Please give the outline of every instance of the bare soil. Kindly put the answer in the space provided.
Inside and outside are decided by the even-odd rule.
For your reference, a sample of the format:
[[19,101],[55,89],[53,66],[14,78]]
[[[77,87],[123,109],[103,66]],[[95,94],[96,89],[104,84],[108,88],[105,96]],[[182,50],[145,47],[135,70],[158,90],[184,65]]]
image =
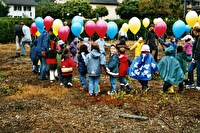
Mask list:
[[[61,86],[59,80],[52,83],[48,80],[42,81],[38,79],[40,75],[32,73],[32,63],[28,55],[16,58],[14,57],[17,51],[15,49],[15,44],[1,44],[0,47],[0,132],[3,133],[75,133],[79,132],[82,133],[142,133],[148,132],[149,133],[157,132],[166,133],[200,133],[200,91],[194,90],[185,90],[181,93],[178,92],[177,86],[175,86],[176,94],[165,94],[161,93],[163,82],[157,74],[152,81],[148,82],[152,91],[145,93],[140,91],[141,87],[137,80],[128,79],[133,89],[131,94],[120,94],[113,96],[107,95],[107,92],[110,88],[109,77],[102,73],[100,86],[101,88],[100,96],[96,97],[88,97],[86,91],[80,89],[79,76],[76,68],[74,72],[73,83],[73,87],[68,89]],[[121,114],[135,115],[148,117],[148,119],[144,120],[122,117]],[[134,57],[133,51],[126,51],[132,60]],[[29,47],[26,47],[27,53],[29,51]],[[162,50],[160,50],[160,57],[162,54]],[[132,41],[127,44],[131,45]]]

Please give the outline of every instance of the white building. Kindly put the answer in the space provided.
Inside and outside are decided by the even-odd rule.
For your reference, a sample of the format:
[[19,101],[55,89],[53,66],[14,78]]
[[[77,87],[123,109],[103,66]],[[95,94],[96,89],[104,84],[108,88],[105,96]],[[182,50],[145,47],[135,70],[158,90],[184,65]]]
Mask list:
[[8,16],[12,17],[25,18],[25,17],[34,19],[35,17],[35,6],[38,4],[34,1],[36,0],[0,0],[0,2],[1,2],[5,5],[9,6],[10,7],[9,10]]

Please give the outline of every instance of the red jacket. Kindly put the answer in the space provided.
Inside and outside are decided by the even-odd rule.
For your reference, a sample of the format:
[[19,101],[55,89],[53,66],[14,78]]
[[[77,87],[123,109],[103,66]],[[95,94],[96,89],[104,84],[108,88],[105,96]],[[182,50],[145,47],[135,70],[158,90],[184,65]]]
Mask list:
[[72,58],[69,56],[65,56],[61,58],[61,62],[60,60],[62,74],[63,76],[72,75],[73,69],[73,67],[77,67],[77,65],[74,61],[73,58]]
[[119,57],[120,64],[119,67],[118,72],[119,70],[119,76],[123,76],[127,75],[127,71],[129,66],[128,57],[126,54],[120,54]]

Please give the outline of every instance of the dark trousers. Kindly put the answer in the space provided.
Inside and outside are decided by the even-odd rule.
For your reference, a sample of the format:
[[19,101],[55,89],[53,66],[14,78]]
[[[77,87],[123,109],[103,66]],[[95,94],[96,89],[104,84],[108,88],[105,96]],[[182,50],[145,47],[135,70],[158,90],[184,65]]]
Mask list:
[[63,78],[63,82],[64,86],[68,88],[70,86],[67,84],[72,82],[72,75],[66,75],[68,76],[63,75],[62,78]]
[[138,80],[142,87],[142,91],[143,90],[148,88],[148,81],[146,80]]
[[163,92],[167,92],[168,90],[172,85],[172,84],[166,81],[164,81],[163,90]]

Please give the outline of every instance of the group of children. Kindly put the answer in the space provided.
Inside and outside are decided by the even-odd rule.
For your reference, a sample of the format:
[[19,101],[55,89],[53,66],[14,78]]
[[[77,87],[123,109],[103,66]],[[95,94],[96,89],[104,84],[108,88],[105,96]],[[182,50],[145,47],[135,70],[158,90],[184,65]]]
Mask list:
[[[131,92],[131,86],[126,79],[127,75],[130,77],[138,80],[142,87],[142,91],[143,90],[149,91],[148,81],[152,79],[153,74],[158,71],[161,77],[164,80],[163,91],[164,92],[174,93],[173,87],[174,83],[179,85],[179,91],[183,91],[184,86],[183,82],[187,67],[187,61],[191,59],[191,54],[192,45],[189,37],[185,41],[186,43],[182,46],[177,46],[177,40],[172,36],[169,43],[165,42],[161,39],[157,39],[162,45],[166,47],[164,51],[165,55],[158,63],[156,62],[151,54],[151,51],[149,45],[145,44],[141,36],[136,43],[130,48],[126,45],[125,41],[123,37],[117,45],[105,43],[104,39],[100,38],[96,41],[89,44],[88,42],[89,38],[84,38],[83,44],[79,45],[79,39],[76,37],[68,47],[65,47],[65,43],[61,40],[57,42],[52,41],[49,49],[46,53],[46,62],[48,65],[49,74],[50,78],[49,78],[51,83],[59,77],[61,84],[59,85],[64,85],[66,87],[72,87],[72,80],[73,68],[78,67],[78,70],[80,78],[80,83],[83,89],[88,90],[88,96],[98,96],[99,90],[100,77],[103,70],[109,75],[110,79],[111,88],[108,92],[109,96],[115,94],[119,91]],[[135,58],[131,61],[126,53],[126,49],[131,50],[135,49]],[[106,61],[106,53],[105,46],[109,46],[109,55]],[[120,82],[120,88],[117,88],[117,81],[118,77]],[[37,66],[34,61],[33,62],[33,67]],[[37,72],[36,69],[33,69],[34,72]],[[127,88],[125,91],[125,87]]]

